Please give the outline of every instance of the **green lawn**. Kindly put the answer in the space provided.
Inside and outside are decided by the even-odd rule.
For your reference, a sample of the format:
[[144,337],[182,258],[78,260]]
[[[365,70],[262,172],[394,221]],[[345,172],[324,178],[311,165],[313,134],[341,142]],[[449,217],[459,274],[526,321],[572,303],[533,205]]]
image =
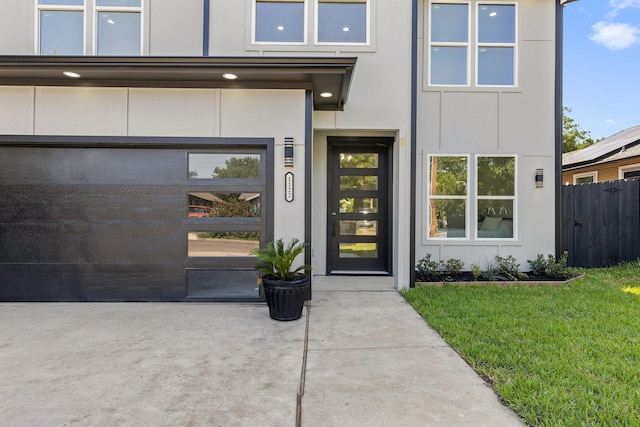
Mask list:
[[584,271],[585,277],[561,286],[527,285],[500,286],[452,285],[419,287],[405,291],[404,296],[436,331],[481,375],[492,383],[497,394],[522,417],[525,423],[536,426],[640,426],[640,263],[636,262],[618,267]]

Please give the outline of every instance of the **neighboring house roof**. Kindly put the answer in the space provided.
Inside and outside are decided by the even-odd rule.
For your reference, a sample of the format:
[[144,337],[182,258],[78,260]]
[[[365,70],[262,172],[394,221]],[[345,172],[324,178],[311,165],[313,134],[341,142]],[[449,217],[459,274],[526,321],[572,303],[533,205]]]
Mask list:
[[[312,89],[314,110],[341,111],[347,101],[353,73],[357,61],[356,57],[169,57],[148,57],[36,56],[0,56],[0,81],[5,85],[136,87],[203,88],[296,89]],[[64,76],[63,71],[72,71],[82,76],[75,79]],[[227,80],[223,76],[226,72],[238,75],[238,80]],[[323,93],[332,94],[324,98]]]
[[638,125],[619,132],[592,145],[580,150],[564,153],[562,158],[563,170],[570,170],[590,165],[603,163],[630,158],[640,155],[640,125]]
[[191,192],[189,194],[198,198],[216,203],[225,203],[223,200],[217,197],[211,193],[199,192]]

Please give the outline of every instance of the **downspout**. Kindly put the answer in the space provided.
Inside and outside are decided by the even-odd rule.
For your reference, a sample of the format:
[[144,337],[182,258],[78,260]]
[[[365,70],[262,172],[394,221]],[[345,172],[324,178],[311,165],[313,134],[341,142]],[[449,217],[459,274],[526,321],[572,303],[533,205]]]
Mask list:
[[204,0],[203,21],[203,57],[209,56],[209,46],[210,12],[210,0]]
[[[304,143],[305,151],[304,160],[305,180],[304,184],[305,204],[305,214],[304,241],[309,244],[305,249],[304,257],[306,265],[312,265],[312,208],[313,164],[312,160],[313,152],[313,94],[312,90],[305,90],[305,138]],[[308,299],[312,299],[313,277],[310,271],[305,272],[311,277],[311,286],[309,292]]]
[[418,0],[412,0],[412,30],[411,34],[412,40],[411,75],[411,90],[410,147],[411,164],[410,173],[410,222],[409,243],[410,247],[409,256],[409,265],[410,269],[409,276],[409,284],[411,288],[415,287],[415,281],[416,277],[415,273],[416,216],[416,201],[417,197],[416,192],[417,185],[416,181],[417,173],[417,162],[416,158],[417,140],[417,87],[418,35]]

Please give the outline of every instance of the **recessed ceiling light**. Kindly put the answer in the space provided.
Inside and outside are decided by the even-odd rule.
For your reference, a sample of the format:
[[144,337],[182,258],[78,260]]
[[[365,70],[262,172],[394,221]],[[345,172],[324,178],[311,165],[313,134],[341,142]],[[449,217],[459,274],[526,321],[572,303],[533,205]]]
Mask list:
[[234,80],[238,78],[239,77],[235,74],[231,73],[225,73],[221,76],[223,76],[223,78],[230,80]]
[[80,78],[81,76],[80,74],[70,71],[64,71],[63,74],[64,75],[71,78]]
[[351,29],[349,27],[343,27],[343,32],[347,32]]
[[278,26],[277,25],[277,29],[278,31],[282,31],[284,30],[284,26],[280,26],[282,25]]
[[320,93],[320,96],[324,98],[328,98],[333,96],[333,93],[329,92],[324,92]]

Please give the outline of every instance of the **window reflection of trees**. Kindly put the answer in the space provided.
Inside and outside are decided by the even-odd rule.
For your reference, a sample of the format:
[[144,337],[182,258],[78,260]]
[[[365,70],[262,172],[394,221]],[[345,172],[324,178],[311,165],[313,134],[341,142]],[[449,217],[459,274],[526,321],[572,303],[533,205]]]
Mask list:
[[431,196],[438,197],[430,199],[431,219],[429,236],[434,237],[452,225],[454,219],[462,224],[455,224],[457,228],[464,228],[464,220],[466,216],[467,172],[468,166],[466,157],[452,156],[433,156],[430,165]]

